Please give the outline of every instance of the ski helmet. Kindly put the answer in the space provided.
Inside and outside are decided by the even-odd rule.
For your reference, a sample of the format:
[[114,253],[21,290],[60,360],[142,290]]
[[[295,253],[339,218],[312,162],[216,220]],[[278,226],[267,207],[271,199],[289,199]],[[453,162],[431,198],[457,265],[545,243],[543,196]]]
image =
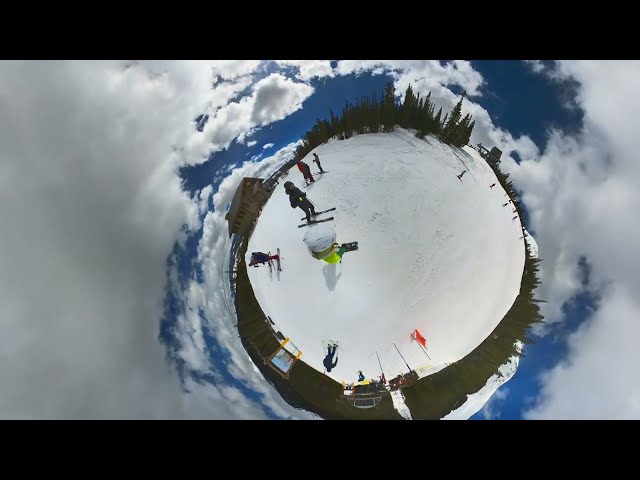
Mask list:
[[322,252],[332,247],[336,240],[337,235],[334,229],[325,225],[314,225],[308,229],[303,238],[304,242],[312,252],[317,253]]
[[286,181],[284,184],[285,191],[288,191],[294,188],[294,184],[290,181]]

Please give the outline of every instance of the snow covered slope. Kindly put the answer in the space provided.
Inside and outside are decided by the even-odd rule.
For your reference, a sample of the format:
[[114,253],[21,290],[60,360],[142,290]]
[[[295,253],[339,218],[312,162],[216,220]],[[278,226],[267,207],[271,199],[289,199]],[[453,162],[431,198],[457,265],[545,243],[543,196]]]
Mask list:
[[524,230],[525,238],[530,246],[530,253],[532,257],[537,258],[539,254],[537,242],[535,240],[531,235],[525,228]]
[[[525,255],[521,224],[513,212],[505,193],[490,167],[472,148],[455,149],[430,138],[421,141],[410,132],[401,129],[389,134],[359,135],[343,141],[332,141],[315,149],[327,174],[314,176],[318,181],[305,189],[318,210],[336,206],[334,221],[323,223],[336,229],[338,243],[359,241],[359,250],[346,253],[341,263],[333,266],[312,258],[301,238],[309,227],[297,228],[305,214],[299,209],[291,209],[282,184],[278,185],[258,220],[247,251],[247,265],[252,251],[274,252],[279,246],[283,257],[283,271],[270,273],[268,268],[248,268],[250,278],[257,300],[279,329],[302,353],[301,360],[322,372],[325,340],[339,341],[338,364],[328,375],[339,381],[355,381],[359,369],[370,379],[380,375],[379,359],[387,379],[408,371],[405,361],[422,376],[430,375],[465,356],[487,337],[511,307],[519,291]],[[427,340],[426,352],[409,336],[416,327]],[[300,187],[304,184],[302,174],[294,167],[287,178]],[[317,173],[310,153],[304,160]],[[456,178],[465,169],[463,178]]]

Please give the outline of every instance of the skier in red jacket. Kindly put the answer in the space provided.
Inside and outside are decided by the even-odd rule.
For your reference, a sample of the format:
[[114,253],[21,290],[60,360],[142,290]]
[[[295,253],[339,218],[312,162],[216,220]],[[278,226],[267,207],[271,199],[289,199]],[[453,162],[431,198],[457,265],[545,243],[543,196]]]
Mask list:
[[315,182],[311,173],[311,169],[310,169],[309,165],[304,162],[298,162],[297,164],[298,168],[301,172],[308,183],[312,183]]

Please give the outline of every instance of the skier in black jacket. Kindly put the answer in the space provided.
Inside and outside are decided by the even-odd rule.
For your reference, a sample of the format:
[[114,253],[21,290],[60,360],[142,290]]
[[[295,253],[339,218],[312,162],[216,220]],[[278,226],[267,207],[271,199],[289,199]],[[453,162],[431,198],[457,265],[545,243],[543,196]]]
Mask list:
[[311,215],[316,216],[315,208],[311,202],[306,198],[306,192],[304,193],[297,188],[290,180],[284,183],[285,191],[289,197],[291,208],[299,207],[305,212],[306,216],[307,222],[311,222]]
[[335,368],[338,362],[338,358],[337,355],[334,362],[333,359],[334,355],[338,346],[330,344],[328,346],[328,352],[323,361],[323,364],[328,372],[331,372],[332,369]]

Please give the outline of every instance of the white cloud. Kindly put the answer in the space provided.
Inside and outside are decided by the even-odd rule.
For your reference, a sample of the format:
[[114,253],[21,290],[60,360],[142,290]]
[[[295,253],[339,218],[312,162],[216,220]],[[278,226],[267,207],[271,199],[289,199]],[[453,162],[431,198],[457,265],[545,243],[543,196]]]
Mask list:
[[208,185],[202,189],[199,194],[199,209],[200,215],[207,211],[208,207],[208,203],[211,196],[213,192],[213,187],[210,185]]
[[[166,359],[166,351],[158,340],[166,283],[177,284],[177,271],[166,272],[166,263],[176,240],[184,240],[183,225],[195,230],[213,190],[208,186],[191,199],[182,189],[177,166],[201,162],[215,149],[228,144],[237,135],[245,134],[258,103],[257,120],[263,124],[293,112],[311,92],[309,87],[272,76],[257,83],[250,96],[226,104],[250,85],[250,76],[259,62],[230,62],[11,61],[0,64],[0,94],[2,125],[0,132],[0,221],[4,227],[0,242],[0,301],[4,307],[0,323],[0,418],[263,418],[267,414],[254,400],[243,399],[233,385],[218,389],[185,380],[192,393],[186,395]],[[193,282],[186,291],[187,309],[174,325],[183,340],[179,355],[194,368],[207,369],[209,359],[203,354],[206,323],[197,314],[197,307],[209,301],[203,287]],[[266,397],[265,403],[285,417],[292,411],[256,373],[253,365],[237,346],[240,363],[232,369],[238,377],[250,372],[249,386]],[[211,115],[203,133],[196,132],[194,118],[208,110]],[[271,101],[280,102],[272,113]]]
[[265,149],[265,150],[273,147],[275,145],[272,143],[268,143],[264,145],[263,144],[263,149]]
[[545,66],[541,60],[525,60],[524,62],[529,65],[529,66],[534,72],[539,73],[543,72],[545,70]]
[[232,80],[249,75],[254,72],[259,68],[261,61],[257,60],[219,60],[211,62],[213,66],[213,72],[221,78],[225,80]]
[[303,83],[296,83],[280,74],[273,74],[255,83],[254,89],[254,96],[255,100],[251,118],[252,122],[257,125],[267,123],[284,118],[290,114],[301,108],[302,102],[312,94],[314,90],[310,85]]
[[500,406],[509,395],[509,390],[505,385],[503,387],[495,391],[495,392],[481,410],[480,412],[486,420],[494,420],[500,418],[500,411],[499,413]]
[[541,305],[548,321],[562,320],[561,305],[583,289],[577,261],[583,255],[590,265],[589,288],[601,294],[599,311],[571,337],[567,362],[551,370],[544,378],[544,397],[529,415],[536,418],[639,418],[637,382],[627,374],[638,367],[640,355],[630,341],[638,332],[637,320],[640,316],[640,307],[630,292],[635,292],[640,282],[640,264],[635,260],[640,239],[640,229],[630,218],[640,207],[640,194],[637,188],[637,180],[640,169],[637,159],[635,116],[640,107],[640,96],[636,88],[636,79],[640,77],[640,61],[570,61],[557,63],[554,72],[579,82],[577,102],[584,112],[584,128],[574,136],[553,132],[540,159],[527,159],[518,166],[511,161],[505,162],[515,184],[524,191],[523,199],[531,213],[531,221],[542,260],[542,283],[538,296],[550,301]]
[[353,73],[358,74],[368,70],[374,70],[380,68],[394,71],[393,77],[400,79],[396,85],[403,95],[409,83],[416,89],[416,85],[420,83],[420,87],[427,90],[434,89],[443,90],[443,87],[456,85],[464,88],[469,96],[475,96],[480,95],[480,88],[484,81],[480,73],[475,70],[468,61],[455,60],[444,64],[436,60],[389,60],[385,61],[359,60],[343,60],[338,62],[336,72],[341,75]]
[[257,144],[257,141],[248,141],[247,144],[248,147],[252,147]]
[[328,60],[280,60],[276,62],[283,66],[290,66],[297,67],[299,70],[295,77],[303,81],[308,81],[315,77],[321,78],[328,77],[334,77],[335,74],[331,66],[331,62]]
[[587,323],[569,338],[569,358],[544,374],[542,378],[542,389],[539,403],[525,414],[528,419],[640,419],[640,385],[637,380],[637,373],[640,368],[640,356],[637,352],[637,339],[640,334],[640,325],[637,320],[640,309],[636,293],[637,283],[631,291],[626,290],[626,286],[617,286],[607,293],[600,308]]
[[196,133],[192,122],[208,95],[211,68],[199,62],[134,64],[125,69],[124,62],[102,61],[3,62],[0,66],[0,93],[2,124],[0,135],[0,220],[3,226],[0,253],[0,300],[4,309],[0,325],[0,418],[160,418],[185,416],[179,384],[169,370],[157,339],[165,279],[165,262],[184,222],[197,228],[197,207],[181,189],[172,148]]
[[227,148],[235,138],[242,142],[254,129],[282,119],[301,108],[302,102],[312,94],[315,89],[304,83],[296,83],[277,73],[261,79],[252,85],[252,92],[250,96],[245,96],[218,109],[212,114],[203,129],[202,135],[191,137],[185,150],[187,154],[186,159],[192,163],[205,161],[212,150],[217,151]]

